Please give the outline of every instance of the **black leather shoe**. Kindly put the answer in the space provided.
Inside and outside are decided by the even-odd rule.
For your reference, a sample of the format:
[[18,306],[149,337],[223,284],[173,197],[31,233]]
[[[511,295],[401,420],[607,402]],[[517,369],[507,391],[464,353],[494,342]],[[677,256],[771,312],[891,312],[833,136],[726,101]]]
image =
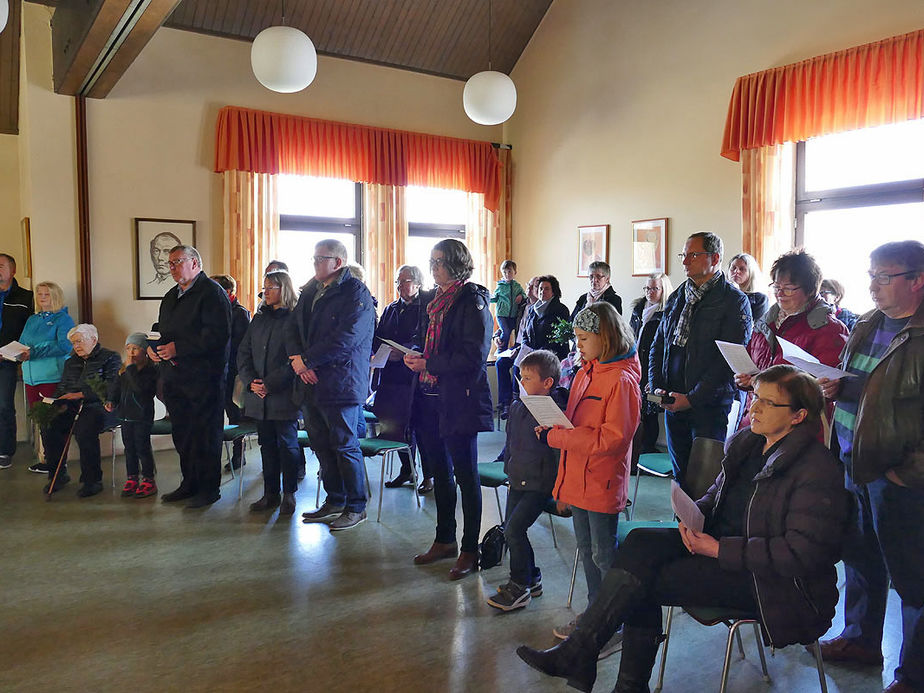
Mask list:
[[176,502],[192,498],[195,494],[186,487],[181,486],[173,491],[162,495],[161,498],[162,502],[170,503],[171,502]]
[[395,479],[385,482],[385,488],[398,488],[403,486],[412,479],[411,474],[399,474]]
[[419,494],[423,495],[428,493],[433,490],[433,478],[427,478],[422,481],[417,490]]
[[271,510],[280,505],[281,499],[280,494],[276,493],[277,494],[269,493],[271,494],[266,494],[257,501],[250,505],[250,512],[257,512]]
[[82,498],[90,497],[99,494],[103,489],[103,484],[100,482],[89,482],[83,484],[78,491],[77,495]]
[[[50,493],[54,493],[60,490],[64,486],[69,483],[71,479],[67,473],[60,473],[55,481],[54,488]],[[49,494],[49,490],[51,486],[50,480],[49,483],[45,485],[43,491],[45,494]]]
[[203,508],[208,506],[220,499],[220,492],[216,490],[211,492],[197,494],[192,497],[190,501],[185,507],[191,509]]

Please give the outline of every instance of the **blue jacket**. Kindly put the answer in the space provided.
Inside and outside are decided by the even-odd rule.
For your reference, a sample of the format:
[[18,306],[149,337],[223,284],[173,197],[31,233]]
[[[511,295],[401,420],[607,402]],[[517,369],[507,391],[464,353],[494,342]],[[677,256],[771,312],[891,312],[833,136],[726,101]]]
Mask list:
[[288,356],[300,355],[306,366],[317,374],[319,382],[314,386],[305,385],[300,378],[296,380],[296,402],[302,403],[309,394],[317,405],[349,406],[362,404],[368,397],[372,340],[375,326],[375,311],[371,295],[364,284],[350,275],[346,267],[319,299],[312,309],[315,297],[322,285],[313,279],[302,290],[293,317],[289,322],[286,344]]
[[[686,344],[685,367],[682,376],[686,386],[685,393],[694,408],[713,406],[729,406],[737,391],[733,381],[733,374],[715,344],[715,340],[747,345],[753,328],[749,298],[723,275],[693,309],[689,338]],[[649,355],[649,382],[651,390],[665,389],[670,377],[668,373],[675,330],[686,301],[685,282],[669,297]]]
[[65,359],[71,354],[72,346],[67,337],[68,331],[76,325],[68,312],[67,306],[56,312],[41,312],[30,316],[26,322],[19,340],[23,344],[30,347],[30,358],[22,364],[24,382],[29,385],[36,385],[60,382],[64,367]]

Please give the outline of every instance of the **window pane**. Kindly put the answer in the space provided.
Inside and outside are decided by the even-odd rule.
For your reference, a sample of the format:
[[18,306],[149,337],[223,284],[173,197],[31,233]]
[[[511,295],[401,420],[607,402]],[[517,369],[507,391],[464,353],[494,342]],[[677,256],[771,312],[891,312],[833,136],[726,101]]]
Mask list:
[[812,212],[805,215],[805,248],[816,258],[826,278],[837,279],[845,286],[845,296],[841,303],[842,307],[859,314],[866,312],[874,307],[868,293],[869,281],[867,273],[869,266],[869,254],[875,248],[887,242],[921,238],[924,228],[924,203],[907,204]]
[[423,288],[432,288],[433,284],[432,275],[429,269],[429,263],[430,253],[433,247],[440,239],[428,237],[411,236],[407,239],[406,246],[406,264],[416,266],[421,269],[424,279]]
[[408,186],[406,190],[406,206],[408,222],[414,222],[438,224],[452,224],[465,225],[467,216],[467,195],[464,191],[450,190],[428,187]]
[[283,175],[279,175],[278,180],[279,208],[280,214],[307,216],[344,218],[355,218],[356,184],[349,180]]
[[281,230],[279,235],[278,252],[278,258],[289,264],[289,271],[296,289],[314,276],[313,258],[315,246],[319,241],[332,238],[343,242],[346,247],[349,261],[354,261],[354,241],[355,237],[351,234],[334,234],[321,232]]
[[810,191],[827,190],[837,188],[924,178],[924,119],[873,128],[869,128],[810,139],[805,144],[805,190]]

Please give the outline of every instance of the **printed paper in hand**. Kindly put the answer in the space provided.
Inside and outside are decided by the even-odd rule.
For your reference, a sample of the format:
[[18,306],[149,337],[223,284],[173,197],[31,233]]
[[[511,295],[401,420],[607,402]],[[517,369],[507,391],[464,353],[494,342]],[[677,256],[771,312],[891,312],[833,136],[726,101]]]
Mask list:
[[522,400],[525,397],[529,396],[524,387],[523,386],[522,382],[519,377],[516,378],[519,388],[519,396]]
[[716,345],[730,367],[733,373],[737,374],[739,373],[751,375],[756,373],[760,370],[753,361],[744,346],[739,344],[715,340]]
[[522,344],[519,349],[519,352],[516,357],[514,361],[514,366],[519,367],[522,361],[526,356],[535,350],[524,344]]
[[784,358],[792,364],[792,358],[797,358],[806,362],[818,364],[819,360],[815,357],[798,346],[791,342],[777,335],[776,339],[781,348]]
[[379,369],[384,367],[393,348],[386,344],[382,344],[371,359],[371,367],[374,369]]
[[546,395],[527,395],[521,397],[521,400],[536,420],[538,425],[552,427],[557,425],[569,429],[573,429],[573,426],[564,413],[550,396]]
[[421,353],[388,339],[380,338],[382,342],[383,342],[392,348],[397,350],[402,353],[412,355],[418,356],[422,356]]
[[705,518],[699,508],[695,503],[682,489],[676,481],[671,481],[671,504],[674,513],[685,526],[689,529],[699,532],[703,531]]
[[42,398],[42,402],[49,405],[53,404],[57,401],[55,399],[43,396]]
[[787,360],[794,366],[817,378],[827,378],[830,380],[837,380],[846,377],[854,377],[853,375],[845,371],[816,362],[810,362],[792,355]]
[[496,353],[495,356],[496,359],[505,358],[512,358],[516,355],[517,351],[517,347],[513,347],[504,351]]
[[3,359],[17,362],[22,360],[23,352],[28,351],[28,347],[19,342],[14,340],[0,348],[0,355]]

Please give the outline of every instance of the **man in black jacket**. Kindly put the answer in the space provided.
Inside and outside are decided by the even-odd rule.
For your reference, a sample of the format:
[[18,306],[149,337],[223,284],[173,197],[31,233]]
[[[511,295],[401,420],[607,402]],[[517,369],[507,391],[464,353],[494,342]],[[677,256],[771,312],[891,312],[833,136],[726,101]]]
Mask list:
[[[0,346],[4,346],[19,339],[26,321],[34,311],[33,292],[20,287],[14,277],[16,270],[16,263],[14,257],[0,252]],[[16,417],[14,402],[18,371],[18,366],[16,362],[0,359],[0,470],[11,466],[13,455],[16,449]]]
[[209,505],[220,498],[221,460],[224,396],[231,327],[231,306],[225,291],[203,272],[201,258],[197,250],[190,246],[180,245],[171,249],[169,267],[176,285],[161,300],[158,323],[153,328],[162,335],[155,350],[149,347],[148,354],[152,360],[160,362],[165,402],[172,423],[174,444],[180,459],[182,479],[177,489],[162,496],[164,503],[191,499],[186,507],[197,508]]
[[318,459],[326,498],[319,510],[302,514],[307,522],[334,517],[329,527],[334,531],[348,529],[366,520],[366,494],[363,458],[356,432],[362,405],[368,395],[371,346],[375,322],[375,314],[372,297],[364,284],[352,276],[347,265],[346,247],[338,240],[324,240],[316,245],[314,258],[315,277],[303,288],[290,325],[287,349],[293,370],[299,379],[299,394],[310,444]]

